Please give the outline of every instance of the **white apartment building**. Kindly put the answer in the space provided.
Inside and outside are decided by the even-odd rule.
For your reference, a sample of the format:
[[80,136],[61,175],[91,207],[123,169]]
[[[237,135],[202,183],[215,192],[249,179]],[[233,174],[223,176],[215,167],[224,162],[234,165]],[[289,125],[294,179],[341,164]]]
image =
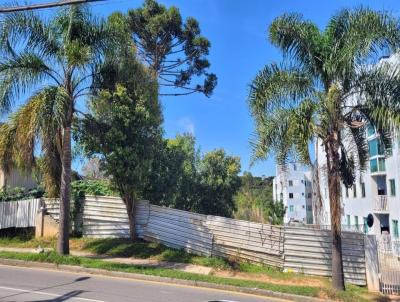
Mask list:
[[312,224],[312,218],[311,188],[311,173],[307,167],[294,163],[290,163],[284,167],[282,166],[277,166],[276,171],[276,176],[273,180],[273,197],[275,201],[282,201],[286,209],[284,220],[284,223],[289,223],[294,221]]
[[[400,202],[400,133],[392,135],[392,150],[385,153],[376,130],[373,125],[368,125],[366,131],[369,149],[369,163],[365,172],[358,172],[355,184],[349,190],[342,184],[342,219],[343,229],[357,229],[366,233],[375,235],[390,234],[392,240],[399,240]],[[285,223],[295,219],[309,223],[317,220],[314,213],[311,198],[304,198],[313,194],[310,181],[309,192],[302,182],[311,179],[311,170],[303,167],[300,171],[292,168],[297,164],[291,164],[285,171],[278,166],[274,183],[274,200],[283,200],[288,212],[285,217]],[[317,140],[315,147],[318,164],[320,191],[323,207],[319,215],[318,221],[324,225],[330,225],[329,195],[326,168],[326,156]],[[394,55],[380,60],[394,64],[398,64],[399,56]],[[370,228],[367,224],[368,216],[373,223]],[[302,211],[304,205],[309,211]],[[308,219],[303,217],[313,217],[314,219]]]
[[[399,240],[400,200],[400,137],[395,135],[392,139],[392,150],[386,154],[374,127],[368,124],[367,131],[367,135],[369,150],[369,163],[366,171],[362,173],[358,172],[355,184],[349,190],[342,184],[342,222],[345,228],[357,229],[366,233],[375,235],[388,234],[395,240]],[[319,158],[320,183],[322,194],[324,209],[323,222],[330,225],[329,206],[329,194],[326,192],[328,184],[327,180],[325,154],[320,151]],[[367,219],[369,215],[373,218],[373,226],[368,228]]]

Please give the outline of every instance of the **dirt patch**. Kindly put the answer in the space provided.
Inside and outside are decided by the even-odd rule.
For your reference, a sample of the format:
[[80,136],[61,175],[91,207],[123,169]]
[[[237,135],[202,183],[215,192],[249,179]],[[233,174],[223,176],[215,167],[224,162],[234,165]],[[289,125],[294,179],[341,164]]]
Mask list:
[[287,285],[294,285],[318,287],[326,287],[326,282],[317,278],[310,277],[306,277],[300,276],[302,277],[293,276],[292,278],[282,279],[274,278],[265,274],[257,273],[248,273],[233,271],[214,271],[213,275],[219,277],[240,279],[247,280],[251,280],[270,283],[274,284]]

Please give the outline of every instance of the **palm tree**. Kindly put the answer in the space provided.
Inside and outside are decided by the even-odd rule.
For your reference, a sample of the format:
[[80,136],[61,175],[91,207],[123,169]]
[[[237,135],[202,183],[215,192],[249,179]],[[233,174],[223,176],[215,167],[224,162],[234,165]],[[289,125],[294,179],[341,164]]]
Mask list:
[[269,40],[283,52],[284,61],[281,65],[271,64],[264,67],[250,84],[249,104],[256,128],[253,153],[254,159],[263,159],[274,153],[279,164],[285,164],[291,157],[306,164],[311,164],[309,145],[316,140],[322,147],[326,154],[332,237],[332,284],[335,289],[345,290],[344,281],[341,244],[341,180],[347,188],[354,183],[356,170],[364,170],[368,159],[368,147],[365,135],[365,128],[368,122],[374,124],[379,131],[386,148],[390,148],[389,132],[400,125],[400,88],[397,70],[382,63],[374,65],[380,55],[396,49],[400,43],[399,21],[385,12],[377,12],[364,8],[359,8],[352,10],[344,9],[332,17],[324,30],[320,30],[316,25],[297,14],[285,14],[275,19],[269,29]]
[[43,151],[42,165],[44,169],[46,184],[52,188],[52,194],[60,194],[60,207],[59,236],[57,250],[60,254],[69,254],[69,214],[71,171],[71,131],[73,119],[79,112],[76,104],[91,92],[93,80],[98,71],[98,67],[108,46],[112,45],[113,37],[112,32],[104,21],[94,19],[85,6],[74,5],[58,11],[54,18],[47,20],[32,12],[23,12],[8,14],[1,19],[0,28],[0,107],[3,113],[10,112],[16,101],[23,96],[28,98],[0,129],[0,162],[7,171],[13,165],[30,170],[35,164],[34,152],[38,141]]

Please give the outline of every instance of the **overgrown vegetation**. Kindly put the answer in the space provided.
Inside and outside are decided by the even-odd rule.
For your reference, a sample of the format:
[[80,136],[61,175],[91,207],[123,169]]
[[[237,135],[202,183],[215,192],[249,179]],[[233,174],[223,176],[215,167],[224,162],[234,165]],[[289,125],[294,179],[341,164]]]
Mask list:
[[283,223],[283,219],[286,209],[281,201],[274,202],[272,194],[272,177],[265,178],[252,176],[250,172],[245,172],[241,178],[241,186],[238,192],[234,197],[236,209],[234,213],[234,218],[239,219],[263,223],[278,224],[278,225]]
[[118,196],[118,192],[113,189],[110,183],[107,179],[100,179],[96,180],[88,179],[80,180],[71,182],[72,192],[74,196],[78,195],[79,196],[87,195],[102,196]]
[[152,167],[153,171],[143,195],[144,199],[150,200],[153,203],[179,209],[198,213],[231,217],[235,208],[233,197],[237,191],[240,185],[240,179],[238,175],[240,171],[240,158],[228,155],[223,149],[218,149],[202,154],[196,146],[196,139],[190,134],[178,135],[173,139],[169,139],[163,142],[163,147],[159,148],[158,160],[154,162]]
[[35,198],[39,198],[43,196],[44,194],[44,190],[40,187],[28,190],[22,187],[8,187],[0,190],[0,202],[5,201],[11,201],[28,199]]

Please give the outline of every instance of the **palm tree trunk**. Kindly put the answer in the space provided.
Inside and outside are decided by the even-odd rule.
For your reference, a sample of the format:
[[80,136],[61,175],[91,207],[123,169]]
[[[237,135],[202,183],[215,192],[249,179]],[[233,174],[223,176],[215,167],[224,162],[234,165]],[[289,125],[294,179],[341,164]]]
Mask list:
[[57,250],[59,254],[64,255],[69,255],[69,238],[70,224],[69,220],[70,206],[70,202],[71,168],[71,163],[72,159],[71,152],[71,135],[72,113],[68,121],[67,121],[64,127],[63,131],[62,158],[61,157],[62,163],[61,186],[60,189],[60,211],[59,232],[59,236],[57,246]]
[[137,239],[136,233],[135,222],[135,217],[136,207],[135,200],[132,196],[131,194],[123,194],[122,198],[126,206],[128,216],[129,224],[129,231],[131,240],[134,241]]
[[337,290],[345,290],[343,267],[342,254],[341,227],[341,212],[340,189],[340,168],[339,145],[339,133],[335,130],[326,145],[327,164],[328,174],[328,181],[330,205],[331,221],[332,243],[332,287]]

